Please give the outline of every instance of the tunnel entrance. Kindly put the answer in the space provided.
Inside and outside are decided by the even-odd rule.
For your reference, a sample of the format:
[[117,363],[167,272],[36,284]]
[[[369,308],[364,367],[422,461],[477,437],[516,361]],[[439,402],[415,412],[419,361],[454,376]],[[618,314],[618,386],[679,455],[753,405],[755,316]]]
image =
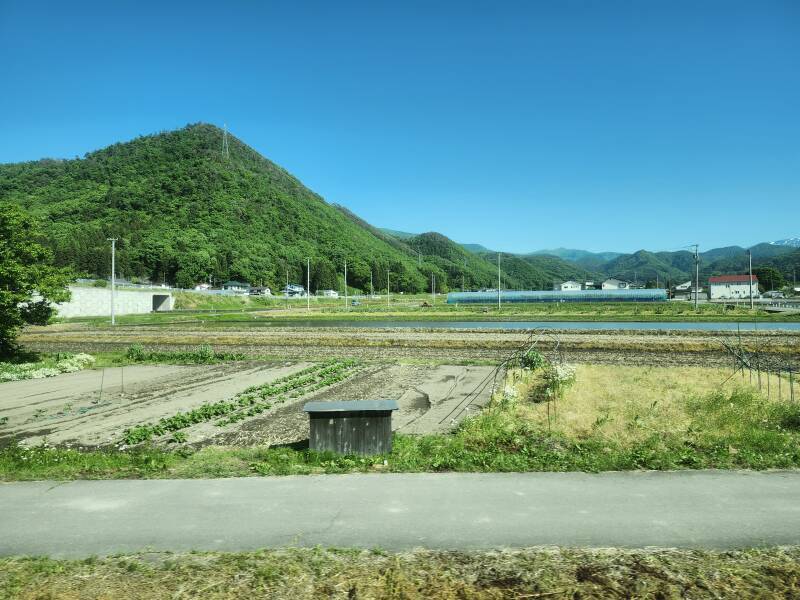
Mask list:
[[152,311],[156,312],[163,311],[170,311],[170,295],[154,294],[152,297]]

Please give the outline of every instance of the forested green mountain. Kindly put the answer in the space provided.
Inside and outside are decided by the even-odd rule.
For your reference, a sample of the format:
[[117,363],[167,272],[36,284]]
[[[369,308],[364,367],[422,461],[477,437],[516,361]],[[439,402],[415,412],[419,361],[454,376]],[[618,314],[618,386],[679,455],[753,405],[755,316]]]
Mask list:
[[[497,253],[491,252],[474,253],[467,250],[461,245],[438,233],[425,233],[406,240],[409,246],[447,275],[449,281],[454,288],[460,285],[462,273],[464,273],[464,284],[467,289],[486,288],[496,288],[498,278]],[[553,282],[574,279],[580,281],[593,278],[596,274],[554,256],[523,256],[511,254],[502,254],[500,265],[501,282],[504,289],[552,289]]]
[[409,239],[413,237],[417,234],[396,230],[389,229],[385,228],[376,228],[380,231],[385,234],[396,238],[401,240],[405,240]]
[[306,256],[312,258],[311,288],[338,288],[344,261],[348,261],[349,284],[368,288],[371,269],[377,282],[385,281],[386,270],[391,268],[393,288],[413,291],[426,289],[427,280],[408,251],[388,243],[303,186],[297,179],[229,134],[229,157],[222,154],[223,131],[213,126],[202,124],[118,144],[86,155],[83,159],[57,161],[53,160],[0,165],[0,201],[17,203],[41,219],[59,265],[68,265],[89,275],[104,276],[110,274],[108,237],[119,237],[117,259],[119,275],[173,283],[186,288],[211,277],[216,281],[238,279],[281,288],[288,270],[291,281],[305,281]]
[[[496,267],[438,233],[411,237],[404,241],[375,228],[344,208],[327,203],[290,174],[229,134],[229,155],[222,154],[223,131],[211,125],[197,124],[175,131],[146,136],[105,148],[74,160],[50,160],[0,165],[0,202],[15,203],[39,218],[58,265],[73,267],[78,273],[105,278],[110,272],[110,237],[117,237],[117,276],[169,282],[185,288],[210,278],[218,283],[232,278],[279,288],[287,281],[306,282],[306,257],[311,259],[311,289],[342,289],[344,260],[348,262],[348,285],[367,290],[372,274],[376,290],[385,287],[387,269],[391,271],[392,289],[413,292],[430,290],[431,275],[437,275],[437,289],[461,288],[462,276],[468,288],[496,285]],[[508,279],[510,285],[527,285],[580,269],[565,263],[525,267]]]
[[623,253],[613,252],[598,252],[596,253],[584,250],[563,248],[550,249],[540,250],[530,253],[530,255],[552,255],[570,261],[578,263],[582,261],[587,260],[594,262],[607,262],[621,255]]
[[469,252],[476,253],[486,253],[493,252],[492,250],[480,244],[470,243],[462,244],[464,243],[460,244],[463,248]]

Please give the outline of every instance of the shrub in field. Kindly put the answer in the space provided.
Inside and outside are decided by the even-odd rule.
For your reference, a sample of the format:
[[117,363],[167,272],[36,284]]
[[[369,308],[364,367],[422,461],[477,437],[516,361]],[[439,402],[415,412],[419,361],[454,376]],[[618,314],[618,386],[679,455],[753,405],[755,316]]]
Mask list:
[[544,356],[539,352],[537,350],[531,349],[520,358],[520,366],[531,370],[535,370],[544,367],[547,362]]
[[153,351],[147,351],[140,344],[136,344],[129,347],[126,353],[126,358],[133,362],[169,362],[187,364],[211,364],[216,362],[246,360],[247,356],[243,353],[215,352],[211,346],[206,344],[194,350],[173,352]]
[[94,357],[84,353],[73,355],[64,353],[57,355],[55,362],[51,363],[46,362],[28,363],[0,363],[0,382],[14,381],[52,377],[64,373],[76,372],[91,366],[95,361]]
[[134,344],[128,348],[126,354],[126,358],[132,361],[137,362],[142,362],[147,360],[148,353],[144,349],[140,344]]

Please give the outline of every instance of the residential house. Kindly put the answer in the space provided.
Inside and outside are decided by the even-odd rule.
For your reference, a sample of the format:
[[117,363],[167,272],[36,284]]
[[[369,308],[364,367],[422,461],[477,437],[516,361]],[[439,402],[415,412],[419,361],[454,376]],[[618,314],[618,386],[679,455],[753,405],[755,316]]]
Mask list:
[[630,282],[614,278],[609,278],[602,282],[602,289],[605,290],[630,289]]
[[554,284],[554,291],[581,291],[582,287],[580,282],[570,280],[563,282]]
[[752,275],[752,281],[749,275],[724,275],[709,278],[710,296],[710,300],[721,299],[746,299],[750,297],[751,289],[754,298],[759,297],[758,284],[758,278]]
[[289,297],[298,297],[305,296],[306,292],[304,286],[295,284],[288,284],[282,291],[282,295]]
[[256,286],[249,289],[249,295],[256,296],[272,296],[271,289],[268,287]]
[[222,290],[224,291],[241,294],[248,294],[251,287],[250,284],[232,280],[225,282],[222,286]]
[[325,290],[322,290],[317,292],[319,296],[320,295],[324,297],[337,298],[339,297],[339,293],[335,290],[329,289]]

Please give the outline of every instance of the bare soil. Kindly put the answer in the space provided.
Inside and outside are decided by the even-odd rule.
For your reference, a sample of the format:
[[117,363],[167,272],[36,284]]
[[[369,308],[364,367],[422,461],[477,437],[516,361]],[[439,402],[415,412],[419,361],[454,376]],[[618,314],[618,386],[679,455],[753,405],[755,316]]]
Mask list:
[[540,349],[551,350],[557,347],[575,362],[599,362],[612,364],[721,366],[730,360],[722,341],[741,343],[746,349],[759,351],[772,360],[781,360],[800,368],[800,333],[784,331],[743,332],[740,338],[728,332],[698,331],[635,331],[553,330],[541,335],[523,331],[498,330],[303,328],[292,327],[272,328],[209,328],[194,325],[184,327],[128,326],[112,330],[100,328],[60,329],[39,328],[28,331],[21,339],[31,350],[87,352],[122,350],[135,343],[156,350],[182,350],[208,343],[218,350],[242,352],[254,357],[270,356],[295,360],[339,357],[358,358],[365,360],[431,360],[453,363],[471,361],[498,362],[537,337]]
[[48,378],[0,384],[0,419],[7,416],[7,422],[0,426],[0,445],[16,440],[35,445],[44,441],[52,444],[91,447],[116,443],[126,428],[192,409],[204,403],[228,399],[251,386],[263,384],[305,368],[309,364],[289,361],[281,363],[251,362],[195,366],[156,366],[144,365],[90,370]]
[[[303,445],[309,434],[308,416],[303,412],[303,405],[309,401],[366,400],[385,399],[396,400],[400,408],[393,416],[392,429],[401,433],[416,434],[440,433],[448,431],[467,416],[474,414],[489,402],[493,388],[495,368],[486,366],[371,364],[349,379],[276,408],[244,423],[238,428],[210,437],[203,436],[202,445],[244,446],[265,444],[274,445]],[[188,437],[193,440],[193,431]]]
[[[0,419],[8,418],[0,427],[0,446],[17,441],[31,446],[46,441],[54,445],[96,447],[118,444],[125,429],[196,408],[202,404],[226,400],[252,386],[264,384],[307,367],[308,363],[292,361],[272,362],[259,361],[190,366],[135,366],[91,370],[50,378],[0,384]],[[301,408],[309,400],[396,399],[400,407],[394,418],[394,430],[411,433],[431,433],[445,431],[487,403],[491,396],[494,368],[483,366],[381,364],[364,365],[351,377],[324,389],[288,400],[259,415],[222,428],[214,422],[205,422],[182,430],[191,446],[220,445],[292,444],[301,443],[308,438],[308,418]],[[170,435],[156,441],[167,442]]]

